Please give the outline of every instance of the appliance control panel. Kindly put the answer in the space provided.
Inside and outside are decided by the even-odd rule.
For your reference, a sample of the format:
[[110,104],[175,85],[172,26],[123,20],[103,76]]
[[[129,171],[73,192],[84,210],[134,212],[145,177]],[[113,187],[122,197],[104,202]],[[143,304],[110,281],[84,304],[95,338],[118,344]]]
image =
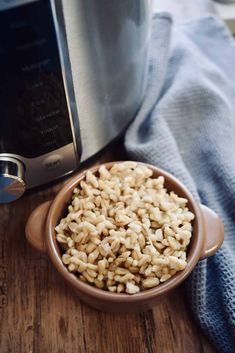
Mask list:
[[49,1],[34,1],[20,6],[0,11],[0,132],[0,152],[17,154],[27,158],[34,158],[62,147],[72,142],[72,135],[68,109],[64,87],[56,35]]
[[50,0],[0,0],[0,157],[16,158],[24,164],[26,188],[39,185],[55,179],[72,171],[77,168],[77,153],[74,143],[74,133],[70,107],[68,102],[72,102],[68,94],[57,28]]

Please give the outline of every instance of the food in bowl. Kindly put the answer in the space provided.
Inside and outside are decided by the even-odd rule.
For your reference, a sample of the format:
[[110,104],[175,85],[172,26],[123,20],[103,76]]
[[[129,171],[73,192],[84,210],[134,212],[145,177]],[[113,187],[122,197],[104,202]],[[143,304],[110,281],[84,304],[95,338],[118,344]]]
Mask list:
[[67,266],[69,271],[78,275],[79,279],[99,288],[112,292],[134,294],[140,291],[155,287],[168,280],[187,266],[187,250],[192,234],[192,222],[194,215],[187,207],[188,200],[179,196],[173,191],[167,190],[164,186],[164,177],[160,176],[154,179],[152,170],[145,166],[134,162],[123,162],[121,163],[114,163],[110,169],[102,165],[95,175],[89,170],[73,191],[71,203],[68,207],[68,213],[56,227],[56,238],[63,250],[62,261]]

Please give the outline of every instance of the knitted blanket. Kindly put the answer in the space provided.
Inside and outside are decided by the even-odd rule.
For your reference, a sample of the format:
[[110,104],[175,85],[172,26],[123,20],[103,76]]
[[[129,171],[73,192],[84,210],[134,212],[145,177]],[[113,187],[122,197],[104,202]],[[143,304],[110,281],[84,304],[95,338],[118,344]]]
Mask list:
[[125,136],[125,147],[131,159],[147,162],[169,171],[185,184],[197,200],[207,205],[219,214],[225,224],[225,241],[220,250],[213,256],[199,263],[185,284],[192,312],[204,331],[215,344],[219,352],[235,353],[235,42],[219,19],[208,17],[178,26],[173,26],[169,15],[163,13],[154,17],[153,22],[151,56],[148,87],[144,101],[135,119],[128,129]]

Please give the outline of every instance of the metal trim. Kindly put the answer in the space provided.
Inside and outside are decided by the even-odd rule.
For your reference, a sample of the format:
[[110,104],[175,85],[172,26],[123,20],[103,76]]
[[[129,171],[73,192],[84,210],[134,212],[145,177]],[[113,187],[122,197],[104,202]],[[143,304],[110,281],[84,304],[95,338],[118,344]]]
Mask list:
[[[72,173],[77,169],[78,165],[77,158],[74,147],[75,147],[73,142],[69,143],[71,144],[66,145],[61,148],[39,156],[35,158],[27,158],[23,156],[17,154],[7,153],[0,153],[0,159],[8,161],[10,159],[15,162],[17,160],[18,163],[21,163],[23,168],[25,168],[24,172],[25,176],[24,178],[26,183],[26,189],[29,189],[58,179]],[[63,158],[62,166],[58,168],[53,169],[49,172],[44,168],[43,164],[44,160],[54,154],[58,154],[67,158]]]
[[8,155],[4,154],[0,154],[0,161],[3,161],[15,163],[20,170],[21,173],[25,172],[24,171],[24,166],[20,160],[19,160],[17,156],[15,160],[15,158],[14,155],[9,155],[9,158]]
[[50,0],[51,7],[55,28],[56,35],[60,61],[61,67],[62,76],[69,115],[70,123],[72,134],[74,146],[78,163],[79,164],[81,160],[82,150],[79,121],[78,114],[76,105],[75,94],[73,84],[71,65],[69,56],[69,52],[66,37],[66,32],[64,20],[63,15],[62,16],[63,11],[62,2],[59,0]]
[[[1,164],[0,177],[0,204],[11,202],[16,200],[23,195],[26,189],[26,185],[24,179],[24,167],[19,161],[12,158],[2,157],[0,160]],[[5,185],[5,181],[7,182]]]
[[8,1],[4,0],[0,0],[0,11],[2,11],[17,7],[31,3],[41,1],[39,0],[12,0]]

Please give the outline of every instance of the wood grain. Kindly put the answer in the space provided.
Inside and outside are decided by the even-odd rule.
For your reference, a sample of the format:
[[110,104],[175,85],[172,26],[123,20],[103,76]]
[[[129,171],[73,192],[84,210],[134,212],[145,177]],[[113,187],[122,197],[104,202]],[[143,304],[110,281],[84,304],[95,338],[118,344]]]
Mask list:
[[[65,181],[65,179],[53,185],[29,192],[21,199],[14,203],[0,206],[0,212],[0,353],[62,353],[66,352],[87,353],[216,353],[214,349],[195,324],[190,313],[190,309],[185,300],[183,286],[162,302],[153,310],[145,313],[122,315],[113,315],[98,312],[82,304],[53,268],[46,256],[32,250],[26,242],[24,232],[25,223],[32,210],[42,202],[53,198]],[[98,161],[119,160],[125,158],[118,142],[113,147],[111,152],[101,155],[86,164],[89,165]]]

